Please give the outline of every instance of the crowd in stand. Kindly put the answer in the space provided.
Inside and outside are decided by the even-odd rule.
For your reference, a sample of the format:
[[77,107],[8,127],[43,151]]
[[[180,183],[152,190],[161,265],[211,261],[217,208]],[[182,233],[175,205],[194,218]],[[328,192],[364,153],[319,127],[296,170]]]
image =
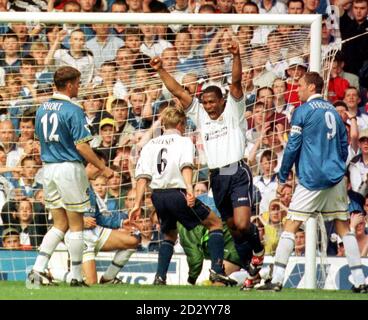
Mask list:
[[[258,204],[254,211],[255,220],[263,238],[267,254],[274,254],[282,229],[282,225],[297,181],[292,174],[281,196],[276,195],[277,173],[281,163],[293,112],[300,104],[297,92],[298,81],[309,68],[308,28],[299,26],[239,26],[223,27],[191,25],[151,25],[67,24],[53,25],[18,23],[0,24],[0,201],[3,248],[28,249],[39,246],[50,222],[44,206],[42,186],[42,163],[39,156],[39,145],[34,134],[34,115],[38,105],[49,98],[53,90],[53,73],[60,66],[68,65],[77,68],[82,74],[79,100],[94,138],[91,145],[117,173],[109,180],[100,175],[91,182],[96,193],[104,202],[111,216],[127,217],[134,203],[135,192],[134,169],[139,152],[147,141],[160,132],[160,113],[167,107],[180,107],[180,102],[172,97],[150,66],[150,60],[157,56],[161,57],[164,67],[191,95],[200,97],[201,90],[211,85],[218,85],[225,94],[231,81],[231,58],[225,49],[232,39],[240,44],[243,67],[243,87],[246,97],[244,112],[247,123],[246,135],[247,141],[245,158],[253,169],[255,193]],[[368,207],[368,108],[367,100],[368,76],[368,0],[338,0],[328,3],[317,0],[216,0],[87,0],[13,1],[1,0],[0,11],[55,11],[66,12],[165,13],[288,14],[323,14],[322,37],[322,64],[325,70],[326,97],[335,105],[347,128],[350,146],[346,177],[350,200],[351,228],[355,230],[362,256],[366,256],[368,251],[366,211]],[[202,145],[194,124],[188,121],[187,132],[197,146],[195,195],[205,197],[209,204],[213,203]],[[141,222],[144,236],[139,251],[157,251],[161,239],[158,222],[147,191],[145,217]],[[332,225],[326,225],[329,238],[328,255],[344,255],[341,240],[336,235]],[[304,229],[297,233],[295,255],[304,255]],[[336,53],[336,46],[343,40],[342,48]]]

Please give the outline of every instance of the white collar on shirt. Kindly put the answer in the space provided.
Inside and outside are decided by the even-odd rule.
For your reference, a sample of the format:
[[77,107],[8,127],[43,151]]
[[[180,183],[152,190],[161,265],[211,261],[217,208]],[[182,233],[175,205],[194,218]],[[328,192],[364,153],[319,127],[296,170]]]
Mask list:
[[56,92],[53,94],[53,98],[58,99],[71,101],[71,98],[69,96]]
[[308,102],[313,99],[322,98],[322,95],[320,94],[314,94],[310,96],[307,100],[307,102]]

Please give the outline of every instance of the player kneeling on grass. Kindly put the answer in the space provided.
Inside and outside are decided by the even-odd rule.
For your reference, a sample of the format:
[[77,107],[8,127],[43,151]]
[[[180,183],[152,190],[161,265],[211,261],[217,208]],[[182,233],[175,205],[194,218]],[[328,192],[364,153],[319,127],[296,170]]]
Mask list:
[[[130,257],[135,251],[140,242],[140,232],[134,227],[130,225],[128,220],[124,220],[124,215],[113,215],[109,213],[103,200],[90,188],[90,197],[91,209],[84,214],[84,238],[85,248],[83,254],[83,273],[87,284],[97,284],[97,277],[95,257],[100,251],[105,252],[116,251],[115,255],[110,265],[100,279],[100,284],[119,284],[123,282],[116,276],[128,261]],[[90,163],[86,168],[88,178],[92,180],[97,178],[99,173],[98,169]],[[59,275],[56,271],[53,275],[55,279],[62,281],[70,282],[71,276],[69,272]],[[65,241],[68,242],[68,232],[65,237]]]
[[135,205],[130,214],[130,219],[133,220],[140,216],[140,207],[147,182],[151,180],[150,185],[152,191],[152,201],[160,221],[161,229],[164,235],[164,239],[159,250],[158,267],[154,282],[155,285],[166,285],[166,275],[173,252],[173,248],[176,241],[178,232],[176,225],[178,221],[189,230],[202,223],[209,231],[208,245],[212,263],[210,273],[210,279],[214,284],[225,285],[236,285],[235,281],[226,276],[223,269],[224,245],[224,240],[221,221],[214,212],[193,196],[192,182],[194,151],[194,146],[190,139],[182,136],[185,132],[186,118],[185,113],[181,110],[167,107],[161,115],[161,120],[165,130],[163,135],[153,139],[143,147],[136,169],[137,191]]

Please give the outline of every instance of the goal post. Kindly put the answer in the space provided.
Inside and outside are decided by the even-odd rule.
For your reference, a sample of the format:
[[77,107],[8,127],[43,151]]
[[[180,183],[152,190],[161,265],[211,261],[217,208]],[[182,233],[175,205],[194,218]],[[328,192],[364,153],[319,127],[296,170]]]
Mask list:
[[[224,14],[177,14],[147,13],[143,14],[133,13],[68,13],[50,12],[52,13],[40,12],[0,12],[0,23],[27,23],[36,24],[40,23],[49,24],[60,24],[64,23],[79,24],[100,24],[104,23],[115,24],[146,24],[159,25],[163,24],[168,25],[173,24],[196,25],[252,25],[257,26],[264,25],[301,25],[310,27],[310,47],[309,70],[321,73],[321,41],[322,19],[322,15],[268,14],[264,15],[258,14],[236,14],[232,15]],[[316,219],[310,218],[306,225],[306,229],[305,278],[305,288],[311,289],[316,288],[316,260],[317,226]]]

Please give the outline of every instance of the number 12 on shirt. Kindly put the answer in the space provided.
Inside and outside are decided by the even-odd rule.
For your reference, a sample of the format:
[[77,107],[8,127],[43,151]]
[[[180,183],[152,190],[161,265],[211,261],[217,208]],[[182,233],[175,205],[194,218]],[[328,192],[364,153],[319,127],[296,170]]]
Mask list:
[[[41,120],[43,127],[43,131],[45,142],[59,142],[59,136],[56,132],[58,127],[58,118],[56,113],[52,113],[50,116],[46,113],[41,119]],[[48,126],[49,122],[51,126],[52,126],[50,135],[48,135]]]

